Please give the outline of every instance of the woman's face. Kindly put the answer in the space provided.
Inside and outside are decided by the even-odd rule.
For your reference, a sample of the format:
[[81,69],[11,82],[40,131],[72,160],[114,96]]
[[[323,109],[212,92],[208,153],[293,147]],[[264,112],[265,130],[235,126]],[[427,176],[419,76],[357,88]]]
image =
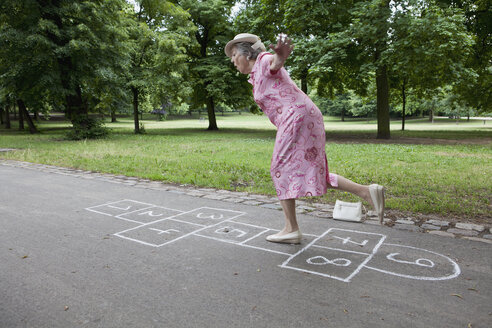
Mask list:
[[234,47],[232,51],[231,60],[231,61],[234,65],[238,71],[244,74],[248,74],[251,72],[252,68],[251,62],[243,55],[238,52],[236,47]]

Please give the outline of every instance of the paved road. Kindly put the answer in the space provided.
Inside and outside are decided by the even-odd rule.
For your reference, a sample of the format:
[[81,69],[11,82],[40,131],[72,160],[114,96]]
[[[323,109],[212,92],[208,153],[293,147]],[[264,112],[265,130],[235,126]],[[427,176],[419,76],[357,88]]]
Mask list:
[[301,245],[279,245],[266,242],[264,237],[282,225],[281,211],[190,196],[178,193],[113,183],[99,179],[88,179],[0,165],[0,327],[311,327],[492,327],[492,245],[478,242],[404,231],[371,225],[341,222],[300,215],[299,220],[305,237]]

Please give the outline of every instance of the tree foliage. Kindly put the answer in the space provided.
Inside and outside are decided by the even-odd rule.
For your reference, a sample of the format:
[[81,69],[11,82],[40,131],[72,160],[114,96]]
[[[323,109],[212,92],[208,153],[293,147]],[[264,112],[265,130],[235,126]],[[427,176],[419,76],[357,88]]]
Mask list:
[[[50,109],[63,110],[74,125],[74,133],[83,138],[100,135],[93,113],[129,112],[133,106],[136,133],[140,132],[139,113],[167,106],[196,109],[207,108],[210,130],[218,129],[214,113],[217,108],[250,108],[256,111],[251,95],[251,88],[246,76],[237,72],[223,52],[225,44],[237,34],[247,32],[259,35],[267,47],[281,31],[289,34],[295,43],[294,52],[285,65],[292,77],[300,82],[301,89],[312,96],[330,112],[366,116],[372,113],[376,103],[379,138],[389,138],[390,104],[401,108],[403,118],[407,107],[410,114],[426,106],[430,109],[447,106],[458,113],[491,113],[492,63],[491,31],[492,13],[489,0],[336,0],[330,1],[308,0],[126,0],[3,0],[0,4],[0,109],[4,114],[17,104],[23,114],[19,118],[26,118],[31,131],[35,132],[35,127],[25,114],[29,111],[49,113]],[[239,12],[231,11],[239,3]]]
[[125,36],[119,27],[121,8],[125,2],[121,0],[94,1],[36,0],[4,0],[0,8],[1,21],[0,40],[0,64],[2,87],[17,98],[22,100],[29,107],[39,107],[45,102],[64,109],[74,126],[81,124],[78,128],[83,130],[88,128],[90,124],[89,109],[98,102],[101,90],[100,85],[112,85],[116,79],[117,73],[124,65],[123,52],[120,47]]

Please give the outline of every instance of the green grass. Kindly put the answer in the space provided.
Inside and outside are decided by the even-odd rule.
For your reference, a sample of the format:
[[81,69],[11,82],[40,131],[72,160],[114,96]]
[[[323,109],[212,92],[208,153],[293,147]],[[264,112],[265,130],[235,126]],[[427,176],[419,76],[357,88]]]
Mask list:
[[[66,122],[42,122],[38,125],[42,133],[38,135],[30,135],[20,131],[0,129],[0,148],[18,148],[16,152],[0,153],[0,158],[20,160],[146,178],[168,182],[275,195],[269,169],[275,137],[275,129],[265,116],[243,115],[222,115],[217,116],[219,131],[206,131],[208,120],[174,118],[163,122],[147,119],[143,120],[147,134],[143,135],[133,135],[133,123],[130,118],[120,119],[118,123],[107,123],[113,131],[109,138],[101,140],[73,141],[64,140],[63,136],[68,126]],[[327,141],[327,153],[330,170],[361,184],[377,183],[385,185],[388,189],[387,208],[406,211],[473,218],[479,217],[492,224],[490,205],[492,190],[491,178],[492,174],[492,122],[474,121],[469,122],[440,119],[433,124],[423,120],[408,120],[405,131],[400,131],[401,122],[392,122],[392,140],[381,142],[375,139],[376,123],[363,120],[342,122],[334,118],[326,118]],[[355,196],[332,190],[316,201],[333,203],[337,198],[349,201],[356,200]]]

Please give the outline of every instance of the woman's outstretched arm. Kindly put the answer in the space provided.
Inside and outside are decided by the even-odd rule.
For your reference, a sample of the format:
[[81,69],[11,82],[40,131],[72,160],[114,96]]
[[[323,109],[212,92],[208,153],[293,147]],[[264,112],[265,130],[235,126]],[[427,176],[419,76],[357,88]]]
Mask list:
[[278,36],[277,45],[271,44],[270,47],[276,53],[272,56],[270,68],[273,71],[277,71],[282,68],[285,62],[289,56],[292,51],[294,47],[290,38],[288,38],[286,34],[281,34]]

